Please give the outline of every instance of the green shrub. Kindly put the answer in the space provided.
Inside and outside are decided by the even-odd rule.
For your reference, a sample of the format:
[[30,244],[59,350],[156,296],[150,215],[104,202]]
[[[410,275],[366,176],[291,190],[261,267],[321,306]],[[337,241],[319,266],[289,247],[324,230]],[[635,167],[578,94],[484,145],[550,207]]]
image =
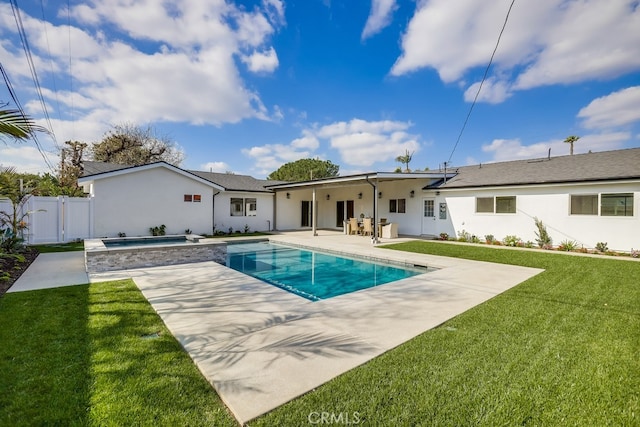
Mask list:
[[514,235],[507,235],[503,240],[503,244],[506,246],[516,247],[522,245],[522,241],[518,236]]
[[155,236],[161,236],[165,235],[165,231],[166,227],[163,223],[162,225],[158,226],[151,227],[149,230],[152,235]]
[[534,221],[538,231],[535,233],[537,237],[536,241],[539,247],[547,249],[552,246],[552,239],[549,235],[547,231],[546,226],[536,217],[534,217]]
[[595,247],[598,252],[604,253],[608,251],[608,246],[607,242],[598,242]]
[[463,229],[462,231],[458,232],[458,241],[463,242],[471,242],[472,238],[471,234],[465,230]]
[[565,240],[560,243],[558,250],[567,251],[574,251],[578,248],[578,244],[576,241],[570,240]]

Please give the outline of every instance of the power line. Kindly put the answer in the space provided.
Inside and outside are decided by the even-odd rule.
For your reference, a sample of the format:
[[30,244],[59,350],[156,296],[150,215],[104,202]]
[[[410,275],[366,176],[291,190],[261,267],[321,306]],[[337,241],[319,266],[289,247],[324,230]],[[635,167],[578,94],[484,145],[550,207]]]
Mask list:
[[50,65],[53,89],[56,101],[58,117],[62,122],[60,103],[59,101],[55,75],[53,67],[53,60],[51,52],[50,43],[47,30],[47,23],[45,15],[44,0],[40,0],[43,28],[47,45],[47,49],[49,57],[49,63]]
[[499,45],[501,38],[505,29],[513,6],[516,0],[512,0],[506,15],[502,28],[500,32],[494,49],[491,55],[490,60],[485,70],[484,74],[474,98],[455,143],[448,160],[446,163],[450,163],[454,153],[461,139],[463,133],[469,120],[471,114],[476,103],[481,90],[493,61],[494,57]]
[[40,102],[49,128],[49,131],[56,147],[59,151],[60,147],[57,142],[57,141],[46,105],[37,73],[24,27],[19,9],[17,5],[17,0],[11,0],[12,9],[20,37],[26,57],[38,96]]
[[75,139],[75,122],[74,118],[75,114],[74,106],[73,83],[72,64],[71,47],[71,22],[70,11],[71,7],[70,4],[70,0],[67,0],[67,11],[68,33],[69,71],[69,89],[71,106],[71,110],[70,117],[71,115],[72,133],[72,140]]

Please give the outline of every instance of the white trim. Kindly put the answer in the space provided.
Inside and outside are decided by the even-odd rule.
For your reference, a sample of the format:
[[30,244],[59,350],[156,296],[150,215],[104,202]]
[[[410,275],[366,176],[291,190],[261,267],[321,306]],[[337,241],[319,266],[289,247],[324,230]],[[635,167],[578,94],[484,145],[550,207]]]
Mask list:
[[124,175],[129,173],[136,172],[163,167],[174,172],[221,191],[227,190],[221,186],[182,169],[165,162],[157,162],[154,163],[120,169],[113,171],[96,174],[78,178],[78,184],[89,183],[101,179]]

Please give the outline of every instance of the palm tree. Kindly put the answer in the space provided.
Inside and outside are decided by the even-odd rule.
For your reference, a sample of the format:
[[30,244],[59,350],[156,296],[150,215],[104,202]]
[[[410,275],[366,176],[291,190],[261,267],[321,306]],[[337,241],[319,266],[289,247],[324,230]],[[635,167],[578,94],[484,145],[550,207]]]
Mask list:
[[573,155],[574,153],[574,145],[572,145],[580,139],[580,137],[579,136],[571,135],[572,136],[568,136],[564,141],[566,143],[570,144],[570,155]]
[[48,132],[46,128],[38,125],[30,118],[26,116],[19,110],[14,110],[0,109],[0,136],[7,136],[19,140],[27,140],[35,131]]
[[406,150],[404,155],[398,156],[395,160],[403,165],[406,164],[406,167],[405,172],[410,172],[409,165],[409,164],[412,159],[413,152],[411,153],[410,154],[408,150]]

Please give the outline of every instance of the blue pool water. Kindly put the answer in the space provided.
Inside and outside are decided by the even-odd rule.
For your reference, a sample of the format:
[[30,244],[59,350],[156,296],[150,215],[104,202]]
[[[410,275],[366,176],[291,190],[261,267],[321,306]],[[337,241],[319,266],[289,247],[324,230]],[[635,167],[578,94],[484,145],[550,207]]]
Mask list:
[[161,236],[157,237],[126,238],[112,238],[103,240],[105,247],[120,247],[143,246],[153,246],[171,244],[179,244],[190,243],[185,236]]
[[254,243],[230,244],[227,248],[226,266],[296,294],[312,301],[316,301],[376,286],[425,273],[427,269],[407,269],[387,264],[383,264],[351,259],[328,254],[277,245],[266,242]]

